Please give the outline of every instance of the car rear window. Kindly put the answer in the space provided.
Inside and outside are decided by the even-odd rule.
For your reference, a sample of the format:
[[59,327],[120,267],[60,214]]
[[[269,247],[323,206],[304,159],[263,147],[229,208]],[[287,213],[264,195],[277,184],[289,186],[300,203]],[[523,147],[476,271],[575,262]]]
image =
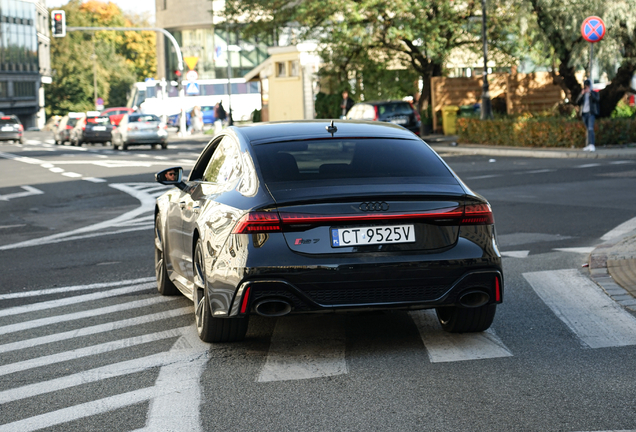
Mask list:
[[361,181],[367,182],[371,180],[398,182],[426,182],[448,184],[457,184],[456,180],[446,166],[426,144],[418,140],[380,139],[344,139],[340,140],[322,140],[263,144],[254,146],[257,159],[266,183],[304,181],[314,182],[324,180],[355,184]]
[[77,123],[79,119],[77,118],[69,118],[67,122],[67,125],[70,126],[75,126]]
[[129,122],[158,122],[160,121],[158,117],[154,115],[132,115],[130,116],[129,117]]
[[0,125],[14,124],[18,124],[19,123],[17,119],[10,117],[1,117],[0,120]]
[[383,104],[378,106],[378,112],[380,116],[391,115],[408,115],[413,113],[412,107],[407,103],[393,103],[389,104]]

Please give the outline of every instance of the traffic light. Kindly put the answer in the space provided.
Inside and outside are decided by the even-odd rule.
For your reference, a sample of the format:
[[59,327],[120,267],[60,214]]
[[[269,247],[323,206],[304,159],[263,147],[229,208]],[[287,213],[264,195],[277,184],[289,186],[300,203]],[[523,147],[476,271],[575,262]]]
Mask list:
[[66,32],[65,11],[63,10],[54,10],[51,12],[52,22],[52,37],[62,37],[66,36]]

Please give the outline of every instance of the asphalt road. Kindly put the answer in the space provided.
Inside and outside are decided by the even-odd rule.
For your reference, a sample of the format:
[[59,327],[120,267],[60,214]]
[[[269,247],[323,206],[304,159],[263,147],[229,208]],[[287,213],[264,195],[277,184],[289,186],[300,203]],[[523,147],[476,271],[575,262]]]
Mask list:
[[505,298],[490,332],[479,335],[446,336],[428,311],[252,319],[245,343],[210,345],[197,341],[191,302],[183,297],[162,298],[154,289],[152,202],[165,188],[153,182],[153,173],[169,166],[191,167],[205,140],[175,140],[166,151],[135,146],[127,153],[100,146],[77,148],[55,146],[47,134],[29,133],[25,145],[0,143],[0,377],[0,431],[164,430],[185,431],[208,430],[347,430],[513,431],[522,430],[587,431],[636,430],[636,318],[606,300],[580,266],[603,235],[636,215],[636,161],[607,159],[597,161],[448,155],[444,158],[469,186],[489,199],[493,207],[505,271]]

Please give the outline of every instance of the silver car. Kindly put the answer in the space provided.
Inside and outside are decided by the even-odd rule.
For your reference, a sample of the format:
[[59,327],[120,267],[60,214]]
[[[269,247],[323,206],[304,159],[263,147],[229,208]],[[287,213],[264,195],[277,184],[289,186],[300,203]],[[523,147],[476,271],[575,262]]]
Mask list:
[[124,116],[119,125],[112,133],[112,140],[113,146],[116,150],[121,146],[122,150],[127,150],[129,146],[136,145],[149,144],[154,148],[159,145],[163,150],[167,148],[168,133],[166,124],[162,122],[158,116],[151,114],[147,114],[131,113]]

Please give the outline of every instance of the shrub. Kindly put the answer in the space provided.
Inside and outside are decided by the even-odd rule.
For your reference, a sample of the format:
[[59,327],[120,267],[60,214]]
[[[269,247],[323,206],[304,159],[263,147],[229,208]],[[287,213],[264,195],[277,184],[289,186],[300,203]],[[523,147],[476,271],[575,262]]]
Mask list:
[[340,118],[342,109],[340,107],[342,100],[342,96],[339,94],[328,94],[320,92],[316,94],[315,103],[316,119],[336,119]]
[[[492,145],[534,147],[584,147],[586,140],[586,132],[583,123],[580,119],[570,119],[562,117],[538,117],[516,118],[511,117],[484,121],[472,118],[457,118],[457,132],[461,143],[475,143]],[[596,145],[610,145],[631,143],[636,142],[636,119],[622,118],[608,119],[604,118],[596,120],[595,129]]]

